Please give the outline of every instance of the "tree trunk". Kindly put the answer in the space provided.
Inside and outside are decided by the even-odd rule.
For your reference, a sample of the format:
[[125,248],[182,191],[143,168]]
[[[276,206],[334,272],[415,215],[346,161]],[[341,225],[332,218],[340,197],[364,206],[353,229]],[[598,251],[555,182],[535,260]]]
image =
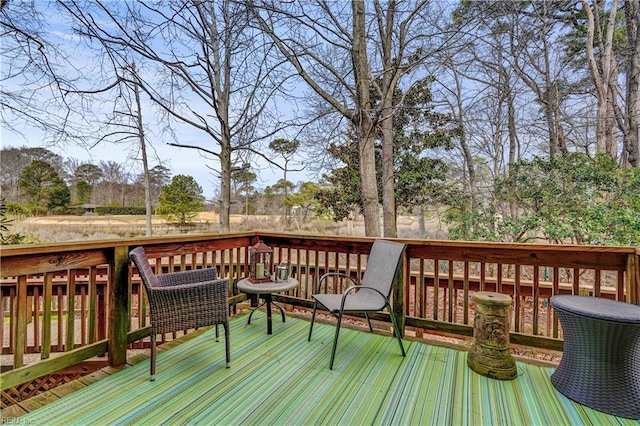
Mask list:
[[355,114],[353,123],[358,132],[358,137],[360,164],[362,205],[365,225],[365,235],[372,237],[380,236],[379,204],[375,162],[375,148],[374,144],[375,136],[374,122],[370,114],[372,107],[370,100],[370,73],[366,45],[365,10],[364,0],[352,0],[353,22],[353,44],[352,57],[356,90],[356,102],[357,114]]
[[[596,37],[597,21],[604,10],[604,4],[597,1],[593,3],[594,11],[587,0],[582,0],[582,5],[586,15],[587,21],[586,52],[591,75],[597,92],[596,135],[596,152],[611,154],[614,144],[613,138],[614,134],[613,129],[614,121],[612,115],[612,97],[610,86],[615,60],[613,56],[613,35],[615,24],[617,5],[617,0],[614,0],[610,10],[614,12],[609,14],[605,37]],[[596,38],[600,53],[600,69],[598,63],[595,54]]]
[[[383,236],[393,238],[397,237],[396,207],[395,196],[394,138],[393,123],[394,112],[393,95],[396,84],[392,74],[393,70],[392,44],[395,5],[395,1],[390,1],[387,8],[385,25],[379,24],[381,38],[384,73],[382,77],[382,99],[380,124],[382,137],[382,193],[383,215]],[[379,12],[378,20],[383,19]]]
[[[476,183],[477,179],[473,156],[467,139],[466,124],[464,117],[464,110],[462,94],[462,87],[457,70],[453,69],[456,84],[455,97],[456,101],[455,108],[456,121],[460,131],[459,141],[463,156],[464,164],[466,168],[468,183],[466,189],[471,201],[472,214],[476,214],[479,209],[478,192]],[[473,234],[475,235],[477,231],[477,224],[474,220],[473,225]],[[468,235],[466,237],[472,237]]]
[[375,151],[372,121],[366,113],[363,113],[359,129],[359,147],[362,203],[365,226],[365,235],[371,237],[379,237],[381,230],[380,225],[378,192],[376,176],[375,157]]
[[382,183],[383,217],[384,237],[397,238],[396,206],[395,199],[394,157],[393,128],[393,117],[391,112],[391,108],[383,108],[383,113],[385,116],[381,123],[382,133]]
[[231,193],[231,151],[230,140],[223,138],[220,144],[220,189],[221,195],[219,209],[219,233],[230,233],[230,215]]
[[[152,236],[152,216],[151,191],[151,182],[148,163],[144,130],[142,116],[141,103],[139,89],[139,85],[135,83],[134,88],[137,118],[136,121],[143,166],[145,201],[145,212],[146,219],[145,224],[146,234],[147,238]],[[135,69],[135,65],[132,65],[134,78],[137,82],[137,75]]]
[[640,167],[640,36],[639,32],[640,26],[640,0],[627,0],[625,3],[625,11],[628,45],[630,50],[627,61],[626,115],[627,131],[625,134],[624,141],[628,164],[634,167]]
[[419,233],[418,235],[420,239],[425,239],[427,236],[426,230],[425,217],[426,209],[424,204],[420,204],[418,208],[418,215]]

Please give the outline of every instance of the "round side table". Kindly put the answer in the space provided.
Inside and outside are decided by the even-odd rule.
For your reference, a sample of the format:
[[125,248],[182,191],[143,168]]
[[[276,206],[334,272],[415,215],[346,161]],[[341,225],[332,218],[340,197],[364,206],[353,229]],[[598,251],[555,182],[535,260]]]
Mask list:
[[551,298],[551,304],[560,321],[564,337],[564,344],[562,358],[558,367],[551,376],[551,381],[557,390],[572,400],[600,411],[620,417],[640,419],[640,306],[597,297],[570,295],[558,295]]
[[[266,306],[267,320],[267,334],[272,334],[272,304],[280,310],[282,317],[282,321],[285,322],[285,317],[284,310],[272,301],[272,294],[291,290],[296,288],[299,286],[299,282],[295,278],[289,277],[286,281],[276,282],[253,283],[247,279],[242,279],[237,282],[237,288],[244,293],[262,295]],[[252,310],[248,319],[247,324],[250,324],[253,313],[262,305],[260,305]]]

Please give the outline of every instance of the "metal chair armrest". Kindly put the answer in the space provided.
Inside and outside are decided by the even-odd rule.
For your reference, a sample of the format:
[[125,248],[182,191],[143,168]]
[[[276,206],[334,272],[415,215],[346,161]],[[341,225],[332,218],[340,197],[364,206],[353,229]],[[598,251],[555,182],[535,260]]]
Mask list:
[[349,287],[342,293],[342,297],[340,311],[343,311],[346,300],[349,295],[353,294],[352,291],[357,290],[359,291],[364,290],[369,290],[373,291],[381,296],[386,305],[388,305],[389,301],[386,295],[385,295],[377,289],[372,287],[359,285],[356,285]]
[[322,282],[327,278],[332,276],[336,276],[348,279],[350,281],[355,285],[357,285],[357,283],[348,275],[343,273],[337,272],[328,272],[321,276],[316,285],[315,293],[320,293],[320,290]]

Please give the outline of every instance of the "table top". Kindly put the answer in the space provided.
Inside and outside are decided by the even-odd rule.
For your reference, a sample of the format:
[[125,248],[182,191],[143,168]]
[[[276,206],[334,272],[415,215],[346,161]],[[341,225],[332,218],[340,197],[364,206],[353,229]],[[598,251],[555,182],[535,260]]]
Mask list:
[[551,304],[553,308],[562,310],[587,317],[616,322],[640,325],[640,306],[608,299],[596,297],[572,295],[559,295],[551,297]]
[[291,290],[299,286],[299,281],[292,277],[289,277],[286,281],[278,282],[271,282],[271,281],[260,283],[253,283],[247,279],[242,279],[237,282],[237,288],[241,291],[247,293],[265,294],[268,293],[277,293]]
[[482,303],[487,303],[497,305],[501,305],[508,306],[513,302],[510,296],[504,294],[493,292],[482,291],[478,291],[474,292],[472,297],[474,301]]

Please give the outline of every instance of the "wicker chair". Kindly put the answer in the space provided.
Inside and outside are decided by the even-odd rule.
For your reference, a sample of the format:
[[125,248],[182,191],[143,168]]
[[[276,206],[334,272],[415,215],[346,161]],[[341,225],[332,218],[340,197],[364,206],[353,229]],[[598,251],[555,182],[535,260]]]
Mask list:
[[[309,342],[311,339],[316,312],[318,304],[337,318],[336,329],[329,368],[332,369],[334,361],[343,313],[364,313],[368,323],[370,331],[374,331],[367,313],[379,312],[387,308],[390,314],[394,332],[399,344],[402,356],[406,356],[402,342],[399,328],[389,300],[393,283],[402,265],[402,255],[406,247],[405,244],[381,240],[376,240],[372,247],[367,261],[367,265],[360,284],[356,283],[346,274],[335,272],[326,273],[318,281],[313,295],[314,305],[308,337]],[[352,283],[342,294],[320,294],[320,290],[325,279],[332,276],[343,277]]]
[[138,247],[130,251],[130,257],[139,273],[146,290],[150,305],[151,333],[151,364],[150,368],[151,380],[155,380],[156,360],[156,335],[212,325],[216,325],[216,341],[219,341],[219,334],[218,325],[222,323],[225,333],[226,355],[226,368],[230,367],[230,352],[228,310],[228,279],[218,279],[216,268],[211,268],[161,274],[155,275],[148,261],[143,247]]

